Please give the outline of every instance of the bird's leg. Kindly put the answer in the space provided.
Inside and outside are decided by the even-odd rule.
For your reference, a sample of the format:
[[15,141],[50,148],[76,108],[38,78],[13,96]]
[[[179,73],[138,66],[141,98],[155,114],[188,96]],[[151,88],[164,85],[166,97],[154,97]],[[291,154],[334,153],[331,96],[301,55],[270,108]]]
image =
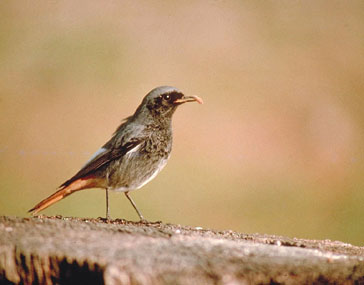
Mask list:
[[109,209],[109,194],[108,196],[109,192],[109,190],[110,189],[106,188],[106,220],[110,220]]
[[134,208],[136,211],[140,219],[140,221],[144,222],[145,221],[146,221],[140,212],[137,208],[136,205],[132,199],[128,194],[128,192],[124,192],[125,195],[131,203]]

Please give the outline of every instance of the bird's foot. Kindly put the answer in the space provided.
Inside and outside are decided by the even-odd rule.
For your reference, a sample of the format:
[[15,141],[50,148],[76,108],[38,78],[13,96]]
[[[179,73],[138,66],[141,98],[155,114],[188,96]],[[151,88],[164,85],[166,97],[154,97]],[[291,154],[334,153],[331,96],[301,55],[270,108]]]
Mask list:
[[105,217],[99,217],[97,218],[100,222],[101,221],[105,223],[109,223],[113,220],[109,217],[111,216],[106,216],[108,217],[103,218]]
[[139,223],[143,224],[147,224],[151,223],[151,222],[147,220],[143,217],[142,217],[139,222]]
[[162,224],[162,221],[150,221],[143,218],[144,219],[139,219],[141,220],[137,223],[144,224],[150,224],[148,225],[155,224]]

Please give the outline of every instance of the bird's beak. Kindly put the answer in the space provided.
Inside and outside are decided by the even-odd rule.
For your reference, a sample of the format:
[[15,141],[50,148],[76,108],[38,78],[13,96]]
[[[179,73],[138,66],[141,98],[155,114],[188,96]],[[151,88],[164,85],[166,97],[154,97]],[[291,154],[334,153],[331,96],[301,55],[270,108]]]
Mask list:
[[182,104],[188,102],[193,102],[195,101],[199,103],[199,104],[203,104],[203,100],[200,97],[196,96],[184,96],[181,98],[177,99],[172,103],[177,104]]

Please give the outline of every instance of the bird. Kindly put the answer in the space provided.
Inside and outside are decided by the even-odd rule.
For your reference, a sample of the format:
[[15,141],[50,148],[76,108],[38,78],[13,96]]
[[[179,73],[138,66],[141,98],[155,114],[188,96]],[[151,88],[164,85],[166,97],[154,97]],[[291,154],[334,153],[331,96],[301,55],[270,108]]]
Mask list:
[[34,215],[75,192],[93,188],[106,189],[106,219],[110,220],[109,199],[109,191],[123,192],[137,213],[141,221],[146,221],[129,194],[133,190],[139,189],[152,180],[165,166],[170,156],[172,148],[172,117],[178,106],[188,102],[197,102],[202,104],[203,100],[197,96],[186,96],[177,88],[170,86],[160,86],[152,90],[145,96],[133,115],[123,120],[112,136],[86,163],[77,173],[58,187],[57,191],[40,202],[28,211]]

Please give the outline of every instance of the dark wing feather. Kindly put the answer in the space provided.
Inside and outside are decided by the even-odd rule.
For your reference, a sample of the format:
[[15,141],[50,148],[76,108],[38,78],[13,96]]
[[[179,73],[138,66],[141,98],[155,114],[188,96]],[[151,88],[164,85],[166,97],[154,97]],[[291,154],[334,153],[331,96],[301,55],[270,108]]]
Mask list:
[[136,138],[125,143],[122,147],[110,149],[106,149],[105,152],[102,152],[89,162],[78,172],[71,178],[62,184],[59,188],[65,187],[69,185],[74,181],[80,178],[87,176],[92,175],[92,173],[98,170],[102,167],[110,163],[110,162],[123,156],[129,151],[145,140],[141,138]]

